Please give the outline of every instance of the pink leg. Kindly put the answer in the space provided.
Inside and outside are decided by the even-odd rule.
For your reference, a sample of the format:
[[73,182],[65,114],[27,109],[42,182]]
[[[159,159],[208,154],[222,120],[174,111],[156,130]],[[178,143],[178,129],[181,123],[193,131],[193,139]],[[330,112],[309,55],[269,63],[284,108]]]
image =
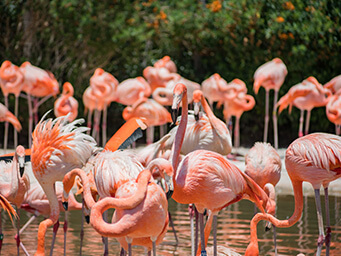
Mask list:
[[31,148],[32,144],[32,139],[33,123],[33,115],[32,104],[32,100],[30,94],[28,94],[27,97],[28,102],[29,116],[29,128],[28,133],[29,139],[28,143],[29,141],[29,148]]
[[266,90],[265,109],[265,120],[264,127],[263,142],[267,142],[268,131],[269,115],[269,90]]
[[146,141],[147,145],[151,144],[152,142],[153,144],[154,132],[154,126],[149,126],[151,127],[148,127],[146,131],[147,135],[146,138],[147,136]]
[[310,122],[311,112],[309,109],[307,112],[306,118],[305,129],[305,134],[306,136],[309,132],[309,126]]
[[88,111],[87,122],[87,126],[89,129],[89,131],[87,131],[87,134],[90,135],[90,133],[92,126],[92,115],[93,111],[91,110]]
[[303,128],[304,114],[304,110],[301,110],[300,112],[299,127],[299,131],[298,136],[301,137],[303,136]]
[[278,134],[277,119],[276,106],[278,99],[278,92],[279,91],[275,90],[274,95],[274,102],[272,116],[273,120],[274,132],[274,143],[275,149],[278,149]]
[[[18,119],[18,115],[19,101],[19,96],[16,96],[15,99],[15,115]],[[16,129],[14,129],[14,148],[16,148],[18,144],[18,131],[17,133]]]
[[319,189],[315,189],[315,199],[317,212],[318,224],[319,231],[318,244],[318,251],[319,251],[323,244],[325,235],[324,232],[323,222],[321,206],[320,193]]
[[240,124],[239,126],[240,122],[240,117],[236,117],[235,121],[234,136],[234,147],[237,148],[240,146],[240,140],[239,136]]
[[107,108],[106,106],[103,110],[102,126],[102,145],[104,146],[106,144],[107,140],[107,132],[106,134],[107,128]]
[[67,217],[68,213],[69,212],[65,211],[64,223],[63,227],[64,233],[64,255],[66,255],[66,247],[67,235],[68,223],[68,219]]
[[51,255],[53,254],[54,244],[55,244],[56,236],[59,226],[60,222],[59,224],[59,220],[54,224],[53,229],[53,236],[51,245],[50,254]]
[[[4,150],[6,154],[8,139],[9,123],[9,122],[6,121],[4,125],[5,126],[4,137]],[[4,96],[5,103],[5,107],[8,109],[9,109],[8,98],[8,96]]]

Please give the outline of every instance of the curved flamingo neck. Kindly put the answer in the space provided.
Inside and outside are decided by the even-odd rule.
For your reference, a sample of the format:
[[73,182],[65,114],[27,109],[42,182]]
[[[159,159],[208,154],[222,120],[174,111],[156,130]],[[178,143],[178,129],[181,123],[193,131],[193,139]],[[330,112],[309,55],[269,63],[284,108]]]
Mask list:
[[187,90],[184,90],[182,97],[182,108],[181,119],[177,130],[175,139],[174,144],[174,148],[172,160],[172,164],[174,171],[173,180],[175,183],[175,177],[177,174],[177,169],[180,156],[180,153],[184,138],[188,120],[188,107],[187,94]]
[[302,214],[303,208],[303,200],[302,181],[292,181],[293,186],[295,199],[295,209],[293,215],[287,220],[279,220],[270,214],[264,213],[259,213],[255,215],[251,221],[250,227],[251,233],[251,241],[246,251],[245,255],[257,255],[254,250],[258,250],[257,226],[257,225],[260,220],[265,220],[270,222],[276,227],[284,228],[293,226],[300,218]]

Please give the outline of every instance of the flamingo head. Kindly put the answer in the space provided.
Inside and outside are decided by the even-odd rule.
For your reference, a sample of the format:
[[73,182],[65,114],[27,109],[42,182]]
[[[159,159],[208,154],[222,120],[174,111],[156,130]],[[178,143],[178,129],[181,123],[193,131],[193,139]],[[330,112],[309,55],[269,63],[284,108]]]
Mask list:
[[23,177],[25,169],[25,148],[23,146],[19,145],[20,146],[17,146],[16,151],[15,158],[16,156],[19,166],[20,177]]
[[195,90],[193,93],[193,102],[194,112],[195,120],[197,121],[199,120],[200,106],[201,99],[202,95],[202,91],[200,90]]
[[179,107],[183,98],[184,95],[187,91],[187,89],[185,85],[181,83],[178,83],[175,87],[173,93],[173,101],[171,109],[172,118],[172,122],[175,123],[179,114]]

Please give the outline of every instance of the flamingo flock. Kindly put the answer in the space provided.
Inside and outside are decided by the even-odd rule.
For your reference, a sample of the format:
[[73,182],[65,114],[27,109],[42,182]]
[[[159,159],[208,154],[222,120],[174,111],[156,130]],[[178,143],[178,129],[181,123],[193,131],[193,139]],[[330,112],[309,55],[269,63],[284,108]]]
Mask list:
[[[144,246],[150,255],[157,255],[157,246],[163,241],[169,225],[172,221],[168,209],[168,199],[173,198],[177,203],[189,205],[199,212],[200,243],[192,236],[192,255],[207,255],[207,245],[212,230],[213,242],[212,255],[218,255],[217,235],[217,216],[222,209],[243,199],[251,200],[260,211],[250,221],[251,240],[244,255],[259,255],[257,225],[260,220],[267,220],[267,228],[281,228],[293,226],[300,218],[303,208],[302,182],[306,181],[312,184],[315,194],[319,233],[317,240],[317,255],[321,255],[324,244],[329,256],[331,229],[328,204],[328,184],[341,176],[341,147],[340,76],[334,78],[323,86],[312,76],[294,86],[278,101],[278,92],[288,72],[283,61],[277,58],[260,66],[255,72],[253,89],[257,93],[262,85],[266,92],[266,110],[263,143],[257,141],[245,158],[245,170],[240,170],[231,160],[232,149],[240,146],[239,122],[243,113],[252,109],[256,103],[254,97],[248,94],[246,84],[237,78],[228,83],[217,73],[208,78],[200,84],[189,80],[178,74],[175,62],[165,56],[143,71],[143,77],[129,78],[121,82],[100,67],[95,70],[83,95],[84,108],[88,113],[86,126],[82,125],[86,121],[78,117],[78,101],[73,97],[74,89],[70,82],[64,82],[62,93],[54,102],[54,111],[48,112],[38,121],[38,107],[52,96],[59,95],[59,84],[53,74],[27,62],[18,67],[6,60],[0,67],[0,83],[5,99],[5,105],[0,104],[0,121],[11,123],[18,133],[21,129],[16,106],[14,116],[8,109],[8,94],[14,94],[16,98],[24,96],[28,99],[29,119],[29,146],[27,150],[15,140],[15,152],[3,156],[0,162],[0,204],[12,221],[17,220],[17,255],[21,249],[28,255],[25,244],[20,238],[19,210],[22,209],[37,216],[42,215],[46,218],[40,223],[37,235],[36,256],[46,254],[45,236],[52,225],[55,238],[59,226],[60,212],[71,210],[81,211],[96,233],[103,237],[104,255],[109,255],[108,238],[115,238],[121,246],[121,255],[133,255],[134,246]],[[281,160],[278,154],[277,106],[280,114],[287,106],[301,109],[299,136],[286,150],[285,163],[295,194],[295,211],[290,219],[281,221],[276,218],[276,187],[281,175]],[[314,107],[325,107],[328,119],[336,126],[336,135],[325,133],[309,133],[310,112]],[[107,140],[107,111],[113,101],[125,106],[122,116],[126,123]],[[267,142],[269,94],[270,88],[275,90],[273,117],[274,127],[274,148]],[[320,186],[325,191],[326,233],[324,229],[320,198]],[[146,130],[146,146],[134,149],[134,142],[143,135]],[[224,121],[214,115],[214,108],[223,106]],[[154,142],[154,126],[160,126],[160,139]],[[8,124],[5,124],[4,141],[5,151],[8,144]],[[65,214],[64,227],[64,253],[67,233],[67,219]],[[303,110],[307,110],[306,128],[303,134]],[[77,189],[84,202],[77,202],[73,194]],[[235,116],[235,128],[229,127],[231,116]],[[108,209],[115,209],[112,219],[108,220]],[[170,123],[175,126],[167,132],[163,128]],[[55,240],[49,248],[52,255]],[[193,223],[193,215],[189,213],[189,219]],[[25,155],[31,159],[25,163]],[[276,249],[276,240],[274,232],[274,245]]]

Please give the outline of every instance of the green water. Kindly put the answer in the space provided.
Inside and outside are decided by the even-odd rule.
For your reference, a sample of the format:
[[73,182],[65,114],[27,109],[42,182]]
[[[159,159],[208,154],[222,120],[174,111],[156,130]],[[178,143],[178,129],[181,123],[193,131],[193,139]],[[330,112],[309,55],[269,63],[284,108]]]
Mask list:
[[[316,214],[315,202],[313,197],[305,197],[303,215],[300,221],[290,228],[282,229],[277,228],[277,235],[278,255],[296,255],[300,253],[307,255],[314,255],[316,251],[316,243],[318,232]],[[249,228],[249,224],[254,212],[254,207],[251,202],[244,200],[228,207],[220,212],[218,219],[218,245],[222,245],[233,249],[243,255],[250,240]],[[176,204],[172,199],[169,203],[169,209],[173,218],[179,241],[177,246],[170,227],[163,242],[157,246],[157,255],[190,255],[190,225],[187,205]],[[341,243],[340,210],[341,198],[332,196],[330,199],[330,208],[332,232],[332,237],[330,255],[341,255]],[[66,255],[79,255],[80,245],[80,233],[81,213],[76,211],[68,212],[69,227],[67,234],[67,250]],[[99,255],[103,254],[103,246],[101,238],[92,228],[91,225],[85,223],[84,230],[84,238],[82,251],[82,255],[88,256]],[[14,238],[15,231],[8,217],[2,212],[2,225],[4,238],[1,255],[16,255],[16,246]],[[33,255],[37,246],[37,233],[39,222],[44,218],[40,216],[25,230],[21,236],[21,240],[30,254]],[[262,221],[258,226],[258,232],[260,255],[274,255],[274,247],[272,231],[264,233],[264,224]],[[278,196],[277,201],[277,218],[282,219],[288,218],[292,215],[294,208],[294,196]],[[63,255],[64,250],[63,247],[64,240],[63,231],[64,213],[62,213],[60,219],[61,224],[57,234],[56,244],[54,248],[54,255]],[[117,241],[113,238],[109,238],[109,255],[119,255],[120,247]],[[49,228],[46,237],[46,253],[49,254],[52,235],[52,228]],[[20,214],[21,219],[21,223],[25,223],[32,215],[22,210]],[[140,247],[133,247],[133,255],[146,255],[144,249]],[[210,236],[208,246],[212,246],[212,236]],[[322,255],[325,255],[325,248],[323,248]],[[24,255],[22,249],[19,255]]]

